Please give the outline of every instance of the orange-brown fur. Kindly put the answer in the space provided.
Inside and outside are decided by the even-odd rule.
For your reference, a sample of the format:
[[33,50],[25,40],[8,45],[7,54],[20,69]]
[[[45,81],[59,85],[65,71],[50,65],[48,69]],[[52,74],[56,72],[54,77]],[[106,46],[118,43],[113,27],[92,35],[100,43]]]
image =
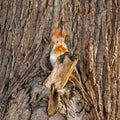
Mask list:
[[64,53],[68,51],[67,50],[64,46],[60,45],[61,46],[57,46],[54,50],[54,54]]
[[55,34],[56,38],[60,38],[61,37],[65,38],[66,34],[65,30],[59,30],[58,28],[55,32]]
[[67,52],[67,47],[65,43],[65,40],[66,34],[65,30],[57,29],[53,31],[55,32],[52,34],[52,40],[54,43],[52,50],[50,54],[50,61],[53,67],[54,67],[54,65],[56,61],[59,56],[65,54],[63,53]]

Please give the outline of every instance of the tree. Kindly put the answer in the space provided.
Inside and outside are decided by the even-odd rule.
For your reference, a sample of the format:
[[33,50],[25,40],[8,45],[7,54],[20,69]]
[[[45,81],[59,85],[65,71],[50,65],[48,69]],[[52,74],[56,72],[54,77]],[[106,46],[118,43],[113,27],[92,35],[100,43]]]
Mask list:
[[[120,14],[120,1],[118,0],[48,0],[23,0],[15,1],[1,0],[0,3],[0,93],[0,120],[17,120],[15,119],[23,120],[34,120],[58,119],[60,120],[65,119],[72,120],[70,119],[81,120],[119,120],[120,118],[120,56],[120,20],[119,22]],[[47,115],[46,108],[47,110],[48,93],[47,88],[40,83],[47,78],[52,70],[49,62],[50,42],[50,35],[54,25],[56,21],[61,21],[65,28],[67,32],[66,43],[69,49],[70,54],[73,55],[77,51],[79,58],[78,62],[76,66],[81,80],[81,87],[87,95],[85,99],[82,90],[78,93],[77,90],[71,88],[73,93],[71,97],[67,99],[67,101],[61,99],[61,104],[64,106],[56,114],[51,117]]]

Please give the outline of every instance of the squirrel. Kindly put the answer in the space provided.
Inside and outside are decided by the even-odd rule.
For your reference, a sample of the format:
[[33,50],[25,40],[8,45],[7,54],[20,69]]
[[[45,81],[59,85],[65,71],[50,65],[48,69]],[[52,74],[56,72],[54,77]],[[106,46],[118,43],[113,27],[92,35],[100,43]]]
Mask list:
[[54,31],[51,37],[52,41],[54,44],[50,53],[50,62],[53,68],[54,68],[55,63],[57,60],[57,58],[67,52],[68,52],[68,49],[66,44],[65,43],[66,31],[63,29],[58,29],[54,30]]

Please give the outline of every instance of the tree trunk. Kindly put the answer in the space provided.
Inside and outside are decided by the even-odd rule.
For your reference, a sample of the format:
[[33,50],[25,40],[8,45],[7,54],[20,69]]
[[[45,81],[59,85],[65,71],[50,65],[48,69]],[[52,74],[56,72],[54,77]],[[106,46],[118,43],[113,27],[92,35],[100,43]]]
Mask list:
[[[120,120],[120,48],[120,0],[17,0],[1,0],[0,3],[0,120],[46,120],[48,119],[53,120],[74,120]],[[67,33],[66,41],[71,57],[76,52],[78,53],[79,59],[76,66],[80,79],[80,90],[72,89],[73,87],[64,88],[71,91],[71,97],[61,98],[60,103],[62,106],[54,115],[50,116],[47,115],[48,98],[49,89],[41,84],[50,74],[52,70],[49,60],[49,55],[51,50],[50,37],[51,32],[57,20],[60,24],[64,26]]]

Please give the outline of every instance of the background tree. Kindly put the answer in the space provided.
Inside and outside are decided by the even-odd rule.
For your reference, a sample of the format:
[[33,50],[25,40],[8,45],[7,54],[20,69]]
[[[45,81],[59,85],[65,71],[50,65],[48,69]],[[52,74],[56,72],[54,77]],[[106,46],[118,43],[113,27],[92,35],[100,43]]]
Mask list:
[[[120,0],[11,0],[0,0],[0,120],[39,120],[54,119],[60,120],[64,119],[87,120],[119,120],[120,118],[120,48]],[[91,100],[91,105],[86,110],[84,106],[87,102],[87,98],[84,102],[82,93],[76,93],[75,89],[73,96],[69,100],[68,105],[62,102],[63,106],[60,111],[51,117],[47,116],[46,112],[47,104],[47,90],[41,91],[46,88],[39,83],[47,78],[51,71],[51,67],[49,62],[50,42],[50,35],[54,25],[56,21],[61,21],[67,32],[66,43],[72,56],[75,51],[78,51],[79,55],[79,60],[77,65],[77,69],[79,73],[81,79],[82,87],[88,95]]]

